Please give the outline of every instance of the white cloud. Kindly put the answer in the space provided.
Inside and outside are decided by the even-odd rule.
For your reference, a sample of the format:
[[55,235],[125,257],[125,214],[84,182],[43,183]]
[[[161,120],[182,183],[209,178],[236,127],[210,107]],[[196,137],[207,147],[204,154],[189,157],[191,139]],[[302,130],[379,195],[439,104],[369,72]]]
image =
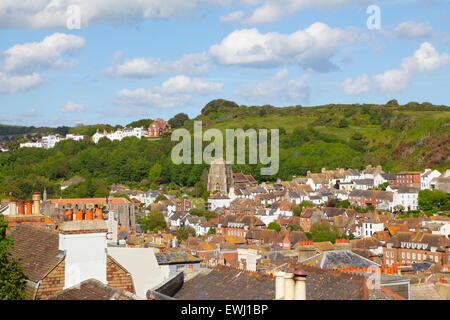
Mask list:
[[42,83],[42,79],[38,73],[34,73],[29,75],[18,76],[14,76],[10,75],[0,72],[0,93],[7,94],[11,94],[22,91],[26,91]]
[[307,81],[309,76],[305,75],[298,79],[287,79],[288,73],[288,69],[282,69],[274,76],[268,80],[246,85],[235,91],[234,94],[245,97],[247,101],[257,103],[268,103],[268,101],[281,100],[288,102],[301,103],[305,103],[309,101],[310,91]]
[[229,0],[129,0],[125,1],[121,0],[19,0],[2,0],[0,3],[0,28],[27,28],[31,29],[48,28],[66,28],[67,22],[71,14],[67,11],[70,5],[75,5],[79,7],[81,12],[81,28],[88,26],[90,24],[102,21],[108,21],[114,23],[125,23],[136,22],[148,19],[163,19],[186,16],[193,13],[197,10],[209,6],[224,6],[234,2]]
[[[268,0],[264,1],[257,1],[261,5],[252,11],[246,14],[243,13],[234,15],[234,21],[239,20],[243,23],[252,25],[270,23],[278,21],[285,17],[302,10],[314,8],[318,8],[322,10],[336,10],[353,4],[364,5],[368,4],[371,0],[286,0],[282,1],[278,0]],[[230,15],[226,16],[221,19],[231,19]]]
[[139,88],[134,90],[124,89],[118,91],[117,96],[114,102],[119,108],[122,114],[132,114],[134,108],[171,108],[185,105],[191,102],[192,98],[191,94],[210,95],[220,92],[223,87],[223,83],[209,82],[196,78],[190,78],[183,75],[170,78],[160,86],[145,88]]
[[431,37],[433,33],[433,28],[427,23],[417,23],[413,21],[405,21],[397,26],[394,31],[396,37],[403,39],[423,39]]
[[[103,73],[106,75],[116,77],[141,78],[153,77],[163,73],[185,73],[190,75],[197,76],[206,73],[210,66],[206,53],[198,53],[196,54],[186,54],[180,59],[176,61],[161,61],[161,59],[149,58],[140,58],[128,59],[121,63],[117,63],[113,66],[104,70]],[[123,53],[120,52],[115,54],[114,60],[117,61]]]
[[239,21],[243,17],[244,13],[243,11],[234,11],[227,15],[220,17],[220,19],[219,19],[221,23],[225,23]]
[[4,57],[3,66],[3,70],[10,73],[27,73],[42,68],[58,68],[62,67],[73,66],[75,62],[74,60],[68,61],[64,60],[63,54],[72,54],[81,48],[85,46],[85,42],[84,38],[72,35],[57,33],[46,37],[40,42],[33,42],[15,45],[3,52],[2,55]]
[[371,82],[367,74],[363,74],[356,79],[354,81],[353,79],[349,77],[344,80],[341,84],[340,86],[345,93],[349,95],[358,95],[369,92],[371,86]]
[[395,69],[389,70],[381,74],[375,75],[373,78],[375,85],[382,93],[396,93],[401,92],[406,89],[410,82],[417,76],[422,73],[430,74],[436,71],[441,67],[449,63],[450,63],[450,55],[446,53],[439,54],[439,52],[435,49],[433,45],[428,42],[423,42],[420,47],[412,56],[403,59],[399,68]]
[[59,111],[63,113],[71,113],[79,111],[85,111],[86,108],[83,106],[75,103],[69,100],[65,105],[61,107]]
[[212,45],[209,50],[210,54],[217,63],[224,65],[238,65],[252,67],[274,67],[291,64],[297,64],[307,71],[328,72],[339,68],[329,60],[335,56],[344,45],[350,43],[367,39],[365,35],[353,30],[345,30],[338,28],[331,28],[326,24],[317,22],[303,30],[299,30],[291,34],[282,34],[273,32],[262,34],[256,28],[248,29],[236,30],[223,39],[220,44]]

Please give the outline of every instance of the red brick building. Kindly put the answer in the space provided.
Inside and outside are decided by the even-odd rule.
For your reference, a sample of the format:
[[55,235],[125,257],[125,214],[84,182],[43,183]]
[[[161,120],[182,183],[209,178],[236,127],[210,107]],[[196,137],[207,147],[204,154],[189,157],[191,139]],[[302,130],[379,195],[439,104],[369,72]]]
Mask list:
[[151,137],[159,137],[163,135],[163,133],[168,132],[171,130],[169,123],[160,118],[158,118],[153,122],[151,123],[148,129],[148,136]]
[[412,186],[415,184],[419,184],[420,186],[420,178],[421,172],[418,172],[412,171],[410,172],[402,172],[397,174],[396,177],[395,184],[397,185]]
[[385,265],[400,264],[408,264],[426,262],[431,262],[441,267],[450,264],[450,240],[444,236],[421,232],[399,232],[394,236],[392,237],[383,249],[383,261]]

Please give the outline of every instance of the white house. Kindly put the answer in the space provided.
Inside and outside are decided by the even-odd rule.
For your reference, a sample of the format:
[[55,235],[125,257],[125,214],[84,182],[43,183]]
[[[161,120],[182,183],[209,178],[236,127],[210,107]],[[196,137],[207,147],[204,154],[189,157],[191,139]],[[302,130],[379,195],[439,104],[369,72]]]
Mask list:
[[42,144],[45,149],[50,149],[56,146],[56,144],[62,140],[60,136],[58,135],[49,135],[47,136],[43,136],[42,139]]
[[394,208],[398,205],[403,206],[405,211],[414,210],[418,210],[418,196],[419,190],[413,187],[401,186],[388,186],[386,190],[387,191],[393,192],[393,197],[392,201],[389,205],[389,210],[394,212]]
[[65,138],[66,139],[68,139],[78,141],[82,141],[85,137],[84,135],[68,134],[67,134]]
[[20,144],[20,148],[27,147],[43,148],[43,146],[42,142],[25,142]]
[[119,129],[113,132],[109,133],[108,134],[105,130],[103,133],[98,132],[98,131],[94,134],[92,138],[94,143],[98,143],[98,142],[101,138],[105,137],[112,141],[117,140],[121,141],[123,138],[128,137],[133,137],[133,136],[139,139],[140,139],[145,136],[148,136],[148,132],[142,127],[138,127],[140,128],[129,128]]
[[208,198],[208,209],[212,211],[214,211],[218,208],[223,208],[221,207],[229,208],[231,203],[231,199],[227,196],[220,193],[215,193],[217,194],[214,194]]
[[382,231],[384,230],[384,223],[379,221],[369,220],[367,221],[363,221],[361,233],[363,238],[367,237],[371,237],[375,232]]
[[420,181],[420,189],[423,190],[427,189],[431,189],[430,183],[433,179],[441,176],[441,174],[438,170],[434,170],[430,169],[427,168],[422,174],[421,172]]

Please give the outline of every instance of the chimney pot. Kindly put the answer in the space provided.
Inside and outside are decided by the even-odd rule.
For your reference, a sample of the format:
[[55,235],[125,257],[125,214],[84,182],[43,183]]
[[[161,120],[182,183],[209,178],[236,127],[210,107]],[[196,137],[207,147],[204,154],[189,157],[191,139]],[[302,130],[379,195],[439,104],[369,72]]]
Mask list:
[[286,273],[284,276],[284,285],[285,289],[284,296],[284,300],[294,300],[295,295],[294,292],[295,288],[294,287],[294,274],[292,273]]

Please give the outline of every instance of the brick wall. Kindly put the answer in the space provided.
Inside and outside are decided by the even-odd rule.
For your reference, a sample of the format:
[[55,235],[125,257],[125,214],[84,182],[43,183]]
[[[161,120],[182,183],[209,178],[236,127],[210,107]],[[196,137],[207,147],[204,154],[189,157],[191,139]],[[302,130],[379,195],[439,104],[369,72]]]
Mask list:
[[133,282],[131,275],[116,261],[108,255],[107,258],[107,281],[110,286],[128,291],[132,293],[135,293]]
[[38,300],[46,299],[50,296],[55,294],[63,290],[65,279],[65,260],[63,260],[43,279],[37,291],[35,299]]

